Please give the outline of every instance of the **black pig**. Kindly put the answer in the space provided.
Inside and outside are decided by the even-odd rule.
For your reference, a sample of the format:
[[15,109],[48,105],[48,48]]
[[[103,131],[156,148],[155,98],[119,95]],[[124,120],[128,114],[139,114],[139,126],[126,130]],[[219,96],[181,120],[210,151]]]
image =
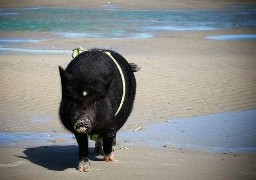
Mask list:
[[[61,121],[65,127],[75,135],[79,148],[79,160],[78,171],[89,171],[88,152],[88,137],[97,134],[99,139],[103,139],[103,144],[104,160],[110,162],[114,162],[115,158],[112,152],[112,146],[115,142],[116,134],[119,129],[123,126],[132,110],[134,100],[136,91],[136,81],[133,72],[140,70],[136,64],[130,64],[119,54],[111,50],[97,49],[92,49],[81,53],[70,62],[65,70],[59,67],[62,87],[62,99],[60,105],[59,114]],[[102,147],[94,147],[99,149]]]

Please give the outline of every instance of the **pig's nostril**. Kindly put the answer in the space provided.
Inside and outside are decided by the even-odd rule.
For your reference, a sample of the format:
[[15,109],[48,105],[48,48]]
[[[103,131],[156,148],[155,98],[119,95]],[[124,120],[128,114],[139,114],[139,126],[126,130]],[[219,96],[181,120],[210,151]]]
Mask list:
[[86,122],[84,121],[79,121],[75,123],[74,126],[75,128],[84,127],[86,126]]
[[83,120],[79,120],[74,124],[74,128],[77,132],[82,133],[87,133],[89,130],[90,132],[91,126],[90,122],[87,118],[86,120],[88,121]]

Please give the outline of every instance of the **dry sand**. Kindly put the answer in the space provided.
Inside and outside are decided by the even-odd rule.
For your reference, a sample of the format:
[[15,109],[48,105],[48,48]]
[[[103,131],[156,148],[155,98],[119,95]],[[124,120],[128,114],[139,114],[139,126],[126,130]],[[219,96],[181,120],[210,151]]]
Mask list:
[[77,149],[72,146],[51,146],[46,148],[42,146],[40,147],[26,149],[18,148],[1,148],[0,167],[0,175],[1,179],[22,179],[26,180],[35,179],[100,179],[108,180],[123,179],[125,180],[136,179],[142,180],[147,179],[153,180],[158,179],[164,180],[169,179],[208,180],[224,179],[222,180],[235,179],[251,179],[255,179],[255,159],[255,155],[235,154],[213,154],[201,152],[196,152],[185,150],[180,150],[169,148],[161,149],[157,148],[131,148],[125,151],[117,150],[115,153],[119,161],[114,164],[96,160],[91,161],[91,171],[86,173],[80,173],[73,168],[77,165]]
[[[130,62],[138,63],[141,67],[141,71],[136,74],[138,87],[134,110],[124,129],[133,130],[140,126],[143,127],[175,118],[186,117],[229,111],[235,111],[256,108],[256,60],[256,41],[226,41],[206,40],[206,36],[221,34],[232,34],[255,33],[255,29],[237,30],[208,31],[200,32],[168,32],[160,34],[156,38],[144,39],[66,39],[47,33],[11,32],[0,32],[0,37],[28,37],[32,39],[48,38],[48,41],[31,45],[24,43],[13,48],[36,48],[70,50],[78,46],[89,48],[95,47],[104,48],[110,48],[119,52]],[[230,153],[226,154],[201,152],[174,148],[135,147],[131,146],[127,150],[117,149],[115,153],[119,161],[115,164],[92,160],[91,164],[92,170],[88,173],[78,173],[75,169],[77,161],[77,148],[72,145],[62,145],[57,142],[52,146],[45,146],[41,144],[35,144],[30,147],[23,145],[8,147],[0,146],[0,179],[79,179],[83,178],[98,179],[246,179],[256,179],[256,158],[255,154]],[[71,60],[71,54],[56,55],[36,54],[13,54],[8,53],[0,55],[0,108],[0,130],[6,132],[28,131],[65,132],[58,119],[58,107],[60,99],[60,81],[58,73],[58,65],[65,67]],[[52,1],[34,1],[23,3],[15,1],[15,6],[33,6],[50,4],[55,7],[59,2],[49,3]],[[185,7],[186,1],[176,2],[172,1],[171,5],[166,1],[162,1],[169,4],[168,8]],[[229,1],[223,1],[219,4],[212,1],[201,2],[211,7],[223,5]],[[128,3],[133,1],[117,1],[116,4],[131,8],[136,5]],[[145,3],[135,7],[155,8]],[[1,7],[9,7],[11,3],[5,3],[1,2]],[[159,8],[168,7],[160,3]],[[119,146],[122,146],[123,141],[118,141]],[[41,118],[47,122],[36,121]],[[232,1],[232,5],[239,1]],[[193,4],[193,8],[199,7]]]

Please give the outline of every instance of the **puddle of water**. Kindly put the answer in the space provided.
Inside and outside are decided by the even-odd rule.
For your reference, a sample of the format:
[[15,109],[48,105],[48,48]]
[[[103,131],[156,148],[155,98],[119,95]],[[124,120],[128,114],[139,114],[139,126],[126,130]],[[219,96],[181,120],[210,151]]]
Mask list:
[[241,34],[239,35],[222,35],[210,36],[206,37],[206,39],[217,40],[223,40],[225,41],[230,40],[228,41],[233,40],[256,40],[256,33],[255,35],[253,34]]
[[85,33],[58,33],[58,34],[63,36],[67,38],[96,38],[97,36],[98,35],[94,35]]
[[14,48],[8,48],[0,47],[0,53],[10,53],[14,52],[19,53],[40,54],[69,54],[72,52],[69,50],[48,50],[36,49],[38,50],[34,49],[30,49]]
[[0,42],[7,43],[38,43],[46,40],[29,39],[15,38],[0,38]]
[[[103,39],[109,37],[104,37],[104,34],[100,33],[89,34],[87,33],[59,33],[59,35],[61,35],[67,38],[71,38],[75,39],[75,38],[79,39],[84,38],[95,38],[99,37]],[[151,38],[155,36],[151,33],[137,33],[133,35],[130,35],[129,39],[130,38]],[[122,38],[125,34],[125,32],[123,31],[116,31],[116,32],[112,34],[115,36],[115,39],[122,39]]]
[[11,15],[16,15],[20,13],[15,13],[11,12],[13,13],[3,12],[5,13],[0,13],[0,16]]
[[154,26],[156,27],[151,27],[150,29],[162,31],[207,31],[220,29],[221,28],[207,27],[202,26],[194,27],[190,27],[174,26]]
[[1,146],[6,146],[24,144],[49,144],[57,142],[60,143],[70,143],[75,142],[72,134],[68,133],[59,133],[39,132],[0,132],[0,142]]
[[124,139],[127,141],[132,141],[131,145],[141,145],[145,144],[159,147],[168,146],[172,146],[180,148],[184,148],[214,152],[256,152],[256,110],[246,110],[248,111],[222,113],[181,119],[174,119],[168,122],[153,125],[146,127],[139,131],[133,132],[122,131],[118,134],[119,138]]
[[[120,140],[125,141],[124,145],[131,146],[149,146],[162,147],[167,146],[179,148],[184,148],[204,151],[213,152],[256,152],[256,109],[252,110],[249,110],[237,112],[229,112],[209,115],[179,119],[173,119],[167,122],[163,122],[158,124],[148,126],[134,132],[122,131],[118,132],[117,139]],[[71,144],[76,143],[73,134],[69,133],[43,132],[0,132],[0,142],[1,146],[5,146],[25,144],[27,145],[51,144],[57,143],[64,144]],[[52,117],[44,116],[38,116],[31,119],[34,122],[48,121]],[[93,146],[92,141],[90,145]]]

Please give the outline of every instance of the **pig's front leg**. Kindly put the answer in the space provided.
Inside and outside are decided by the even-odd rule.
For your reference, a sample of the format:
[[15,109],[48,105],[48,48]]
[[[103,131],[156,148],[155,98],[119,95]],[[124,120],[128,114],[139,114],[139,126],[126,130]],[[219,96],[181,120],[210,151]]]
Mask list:
[[88,150],[88,135],[86,134],[81,134],[75,133],[75,136],[78,143],[79,149],[79,164],[77,169],[81,172],[85,172],[90,171],[90,166],[88,158],[89,151]]
[[116,133],[115,133],[111,132],[113,133],[108,133],[103,136],[103,150],[105,155],[104,156],[104,160],[107,162],[115,162],[116,159],[113,153],[111,152],[113,151],[112,148],[114,141],[115,141]]

